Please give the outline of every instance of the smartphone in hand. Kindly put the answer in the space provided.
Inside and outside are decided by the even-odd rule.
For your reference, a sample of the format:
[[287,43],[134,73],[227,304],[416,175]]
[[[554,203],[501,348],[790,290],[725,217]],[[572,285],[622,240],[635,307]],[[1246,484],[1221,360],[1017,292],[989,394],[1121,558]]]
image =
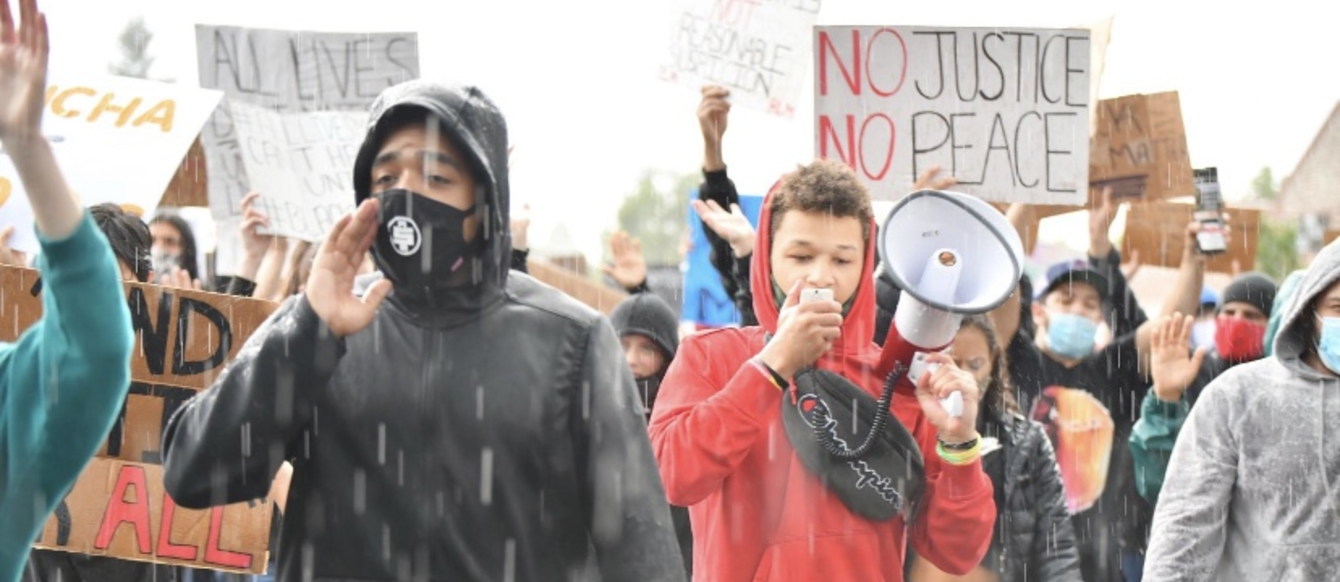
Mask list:
[[1194,178],[1197,191],[1197,202],[1194,219],[1200,223],[1200,230],[1196,238],[1199,252],[1206,255],[1220,254],[1226,251],[1225,224],[1222,218],[1222,202],[1216,167],[1194,170]]

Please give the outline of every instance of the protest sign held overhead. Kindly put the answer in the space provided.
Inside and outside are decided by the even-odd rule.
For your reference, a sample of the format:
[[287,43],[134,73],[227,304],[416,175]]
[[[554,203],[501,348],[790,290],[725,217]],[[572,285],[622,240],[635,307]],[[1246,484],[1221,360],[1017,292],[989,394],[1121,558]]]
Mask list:
[[1137,199],[1152,201],[1196,194],[1178,94],[1174,91],[1149,95],[1132,95],[1098,101],[1094,137],[1090,154],[1090,180],[1096,186],[1111,186],[1114,199]]
[[[42,128],[61,166],[71,170],[67,175],[71,189],[78,193],[84,205],[112,202],[144,215],[153,212],[195,138],[222,96],[217,92],[146,80],[110,76],[72,77],[53,74],[48,82]],[[10,157],[0,149],[0,227],[15,227],[8,246],[31,254],[39,249],[34,233],[32,209]]]
[[[366,112],[374,99],[385,88],[420,76],[417,34],[405,32],[316,32],[196,25],[197,56],[200,86],[223,90],[229,104],[239,102],[288,114],[328,111]],[[204,129],[203,138],[207,154],[211,212],[216,220],[229,221],[240,218],[242,199],[248,191],[262,189],[247,176],[248,168],[239,145],[240,135],[231,117],[232,109],[223,106]],[[302,210],[308,215],[318,215],[317,204]],[[262,196],[278,194],[262,191]]]
[[958,180],[957,190],[992,201],[1080,205],[1086,200],[1088,185],[1090,31],[1044,29],[820,26],[814,32],[815,84],[815,150],[818,157],[839,159],[853,167],[877,200],[896,200],[909,193],[919,173],[936,164]]
[[704,85],[721,85],[731,90],[733,103],[787,118],[794,117],[796,103],[801,97],[809,60],[810,32],[820,8],[821,0],[681,0],[673,24],[673,31],[660,70],[661,79],[697,90]]
[[[1135,251],[1143,264],[1173,268],[1180,266],[1185,244],[1187,224],[1192,221],[1196,205],[1183,203],[1158,201],[1154,202],[1132,204],[1126,218],[1123,255],[1128,257]],[[1229,218],[1225,225],[1231,233],[1231,240],[1225,252],[1209,256],[1206,265],[1207,271],[1234,274],[1234,262],[1243,271],[1252,270],[1255,264],[1261,218],[1260,210],[1229,207],[1222,211]]]
[[[117,418],[102,448],[49,520],[36,544],[39,548],[203,568],[260,573],[265,568],[271,510],[269,502],[240,503],[204,511],[177,508],[164,491],[161,458],[162,430],[170,417],[198,391],[208,387],[277,305],[268,301],[136,283],[126,283],[126,296],[137,344],[130,365],[132,383],[121,415]],[[13,325],[0,326],[0,341],[12,342],[42,317],[40,275],[34,269],[0,266],[0,296],[4,296],[3,317]]]

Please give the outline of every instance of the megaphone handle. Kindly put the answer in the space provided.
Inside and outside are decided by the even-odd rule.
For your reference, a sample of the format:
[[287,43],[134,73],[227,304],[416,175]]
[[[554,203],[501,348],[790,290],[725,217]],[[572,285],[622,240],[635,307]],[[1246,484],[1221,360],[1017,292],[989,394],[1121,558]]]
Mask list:
[[940,399],[940,403],[950,417],[957,418],[962,417],[964,405],[961,391],[956,390],[947,397]]

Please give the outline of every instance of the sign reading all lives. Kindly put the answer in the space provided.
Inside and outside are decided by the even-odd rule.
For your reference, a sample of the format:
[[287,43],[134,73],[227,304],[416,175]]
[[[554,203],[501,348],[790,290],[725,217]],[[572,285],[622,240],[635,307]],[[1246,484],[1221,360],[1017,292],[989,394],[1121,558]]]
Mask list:
[[1087,200],[1089,152],[1090,48],[1089,31],[1043,29],[819,26],[814,31],[816,156],[841,160],[855,169],[876,200],[896,200],[910,192],[917,175],[936,164],[958,180],[958,190],[990,201],[1080,205]]

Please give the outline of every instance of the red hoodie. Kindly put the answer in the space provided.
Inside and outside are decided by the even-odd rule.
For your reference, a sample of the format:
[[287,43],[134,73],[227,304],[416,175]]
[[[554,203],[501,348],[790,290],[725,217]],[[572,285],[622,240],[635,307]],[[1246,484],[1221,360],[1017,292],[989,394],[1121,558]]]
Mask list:
[[[751,273],[754,308],[761,327],[707,331],[685,339],[666,375],[648,429],[670,504],[690,507],[694,544],[693,579],[698,582],[796,581],[859,582],[903,580],[906,525],[901,517],[876,523],[854,514],[797,460],[781,420],[782,393],[748,360],[763,350],[765,333],[776,331],[779,308],[773,300],[770,254],[770,192],[762,207]],[[935,451],[936,429],[927,421],[914,394],[898,392],[891,405],[895,416],[921,442],[927,473],[924,505],[911,531],[914,550],[948,573],[964,574],[980,563],[988,548],[996,513],[991,485],[978,460],[960,467],[943,463]],[[872,275],[876,254],[873,235],[866,248],[862,280],[838,341],[816,366],[839,372],[878,398],[884,382],[870,371],[878,359],[879,349],[872,341],[876,299]]]

